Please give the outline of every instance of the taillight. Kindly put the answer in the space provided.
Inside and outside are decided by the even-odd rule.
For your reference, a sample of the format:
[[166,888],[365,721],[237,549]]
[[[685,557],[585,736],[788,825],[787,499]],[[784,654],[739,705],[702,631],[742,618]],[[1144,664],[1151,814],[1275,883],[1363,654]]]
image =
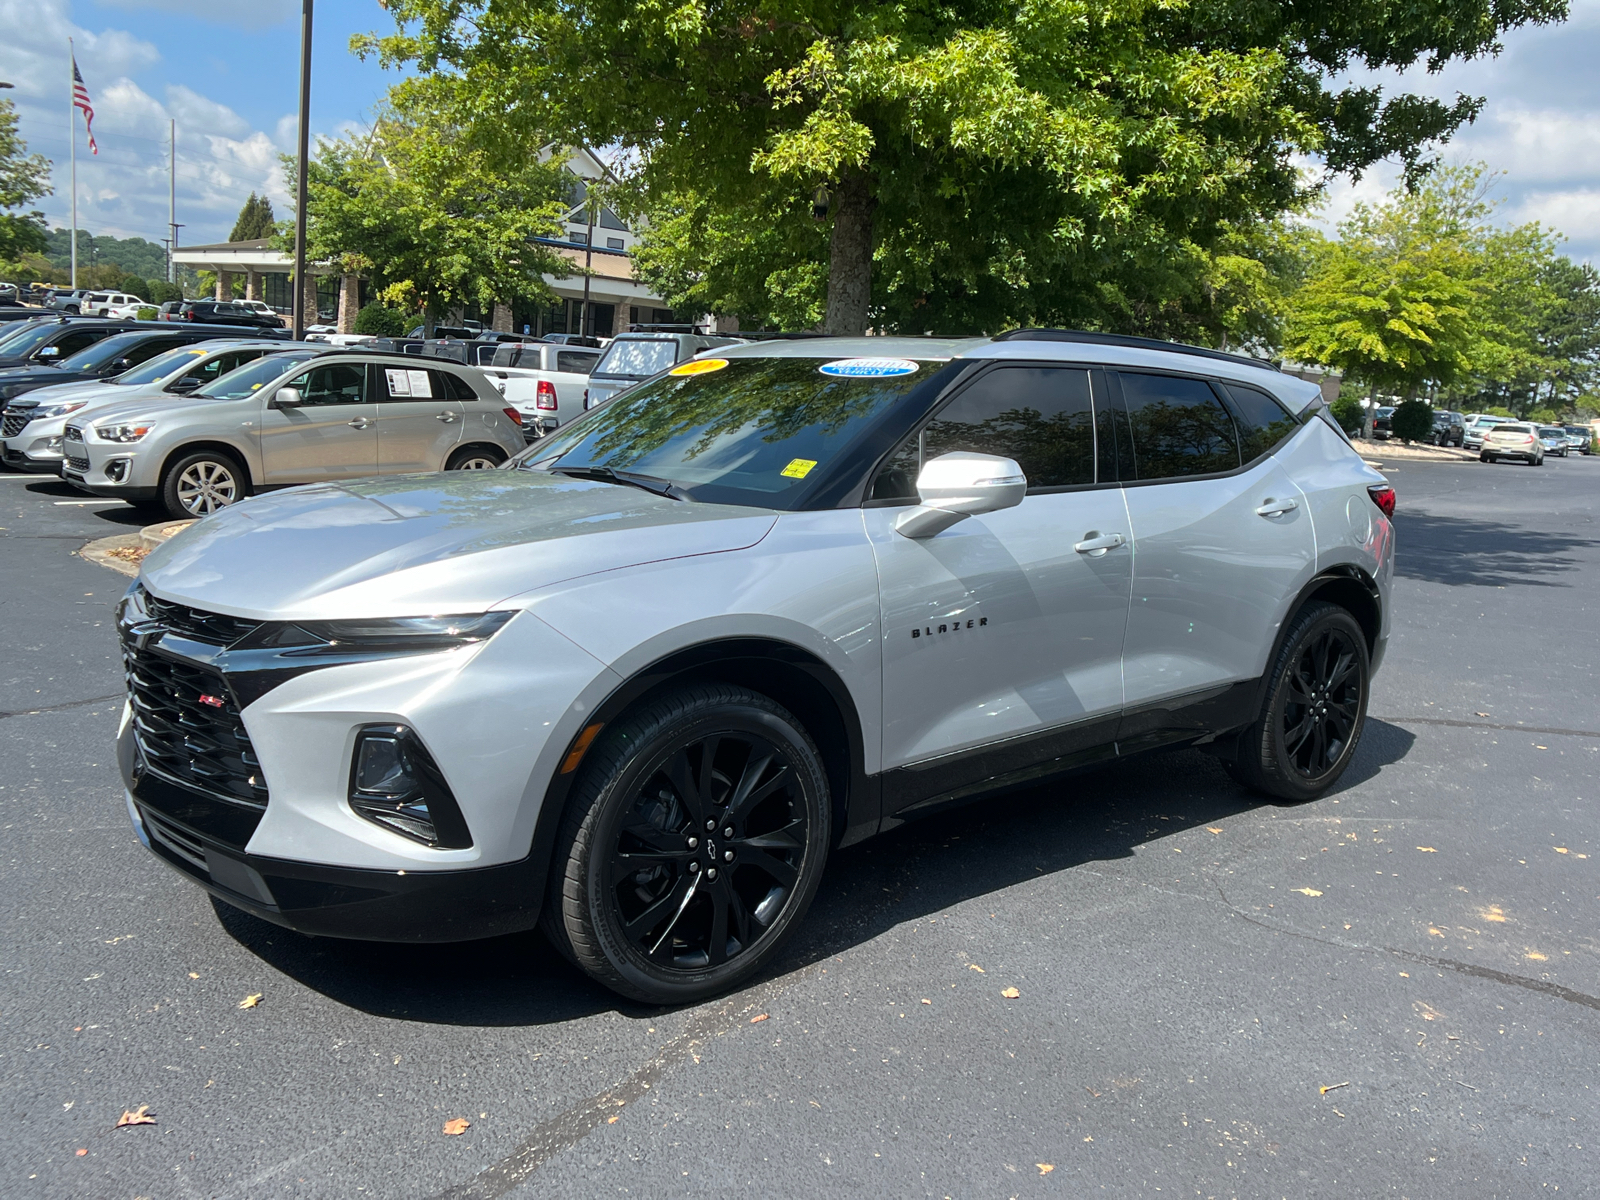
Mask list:
[[189,321],[193,321],[197,319],[193,310],[190,310],[184,314],[184,318]]
[[557,394],[554,386],[549,380],[542,380],[537,383],[536,394],[536,408],[540,410],[548,410],[553,411],[557,409]]
[[502,410],[509,418],[519,426],[523,424],[523,419],[520,413],[514,408],[507,407]]
[[1373,501],[1386,517],[1393,518],[1396,505],[1396,493],[1394,488],[1387,484],[1369,485],[1368,492]]

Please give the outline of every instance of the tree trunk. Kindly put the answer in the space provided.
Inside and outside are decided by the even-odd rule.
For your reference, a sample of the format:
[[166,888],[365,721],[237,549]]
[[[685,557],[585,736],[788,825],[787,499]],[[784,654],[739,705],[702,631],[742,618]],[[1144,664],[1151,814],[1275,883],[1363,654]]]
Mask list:
[[873,242],[873,221],[876,204],[868,177],[864,172],[853,170],[848,172],[833,191],[834,219],[830,247],[830,271],[824,331],[831,335],[858,336],[866,333],[870,302]]
[[1367,406],[1363,410],[1362,436],[1364,440],[1369,441],[1373,440],[1373,426],[1375,415],[1377,393],[1375,387],[1369,389]]

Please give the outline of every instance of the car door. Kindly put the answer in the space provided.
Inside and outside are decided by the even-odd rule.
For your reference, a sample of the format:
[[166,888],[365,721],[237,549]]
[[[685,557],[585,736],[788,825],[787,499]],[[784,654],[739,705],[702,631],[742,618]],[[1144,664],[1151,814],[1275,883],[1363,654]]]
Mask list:
[[374,366],[377,379],[378,462],[381,473],[439,470],[462,434],[464,409],[445,371],[387,363]]
[[1254,692],[1246,684],[1262,675],[1288,600],[1312,572],[1316,544],[1304,496],[1273,455],[1262,450],[1262,439],[1280,435],[1284,428],[1260,432],[1248,421],[1242,454],[1238,424],[1224,402],[1222,388],[1204,379],[1163,373],[1124,371],[1115,374],[1122,404],[1119,422],[1131,436],[1131,462],[1124,465],[1124,490],[1135,548],[1133,584],[1124,661],[1127,712],[1118,739],[1123,748],[1163,742],[1230,720],[1231,705],[1253,714]]
[[[951,797],[949,793],[1109,746],[1123,702],[1121,658],[1131,584],[1133,551],[1127,515],[1113,467],[1097,467],[1094,407],[1105,376],[1075,367],[1006,364],[983,371],[890,456],[875,480],[864,518],[878,567],[883,639],[883,754],[886,815]],[[1027,496],[1014,508],[966,519],[932,538],[910,539],[894,531],[894,521],[915,498],[914,482],[921,463],[958,449],[1016,459],[1030,482]]]
[[302,403],[292,407],[280,407],[269,397],[260,417],[260,442],[264,479],[268,485],[290,484],[369,475],[377,471],[377,427],[366,365],[359,363],[341,363],[316,366],[291,375],[277,390],[290,386],[300,391]]

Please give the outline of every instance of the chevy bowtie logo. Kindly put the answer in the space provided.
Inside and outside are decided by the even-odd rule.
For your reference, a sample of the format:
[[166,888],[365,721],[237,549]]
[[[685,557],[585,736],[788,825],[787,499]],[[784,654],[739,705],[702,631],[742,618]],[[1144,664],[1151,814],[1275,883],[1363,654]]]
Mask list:
[[225,700],[216,696],[202,693],[198,697],[199,702],[205,705],[216,708],[221,708],[225,707]]
[[911,629],[911,638],[916,639],[978,628],[987,626],[987,617],[982,617],[958,620],[941,623],[936,626],[926,626]]

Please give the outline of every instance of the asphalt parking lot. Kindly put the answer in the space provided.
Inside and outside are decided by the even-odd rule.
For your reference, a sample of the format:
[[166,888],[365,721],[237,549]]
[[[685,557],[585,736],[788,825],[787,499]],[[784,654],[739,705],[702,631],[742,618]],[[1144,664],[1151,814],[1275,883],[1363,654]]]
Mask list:
[[[34,1197],[792,1195],[1493,1197],[1596,1192],[1600,1061],[1600,715],[1593,597],[1600,586],[1600,457],[1528,467],[1397,462],[1399,560],[1394,633],[1359,756],[1337,792],[1304,807],[1274,806],[1244,793],[1205,755],[1189,751],[1137,760],[929,820],[836,855],[809,918],[785,959],[757,984],[716,1003],[674,1012],[631,1007],[566,967],[535,934],[449,947],[400,947],[311,940],[222,909],[139,847],[129,827],[111,753],[122,687],[109,610],[127,581],[72,554],[84,541],[137,527],[139,515],[36,478],[0,474],[0,612],[8,639],[0,670],[0,918],[0,1195]],[[144,1104],[157,1123],[114,1129],[119,1116]]]

